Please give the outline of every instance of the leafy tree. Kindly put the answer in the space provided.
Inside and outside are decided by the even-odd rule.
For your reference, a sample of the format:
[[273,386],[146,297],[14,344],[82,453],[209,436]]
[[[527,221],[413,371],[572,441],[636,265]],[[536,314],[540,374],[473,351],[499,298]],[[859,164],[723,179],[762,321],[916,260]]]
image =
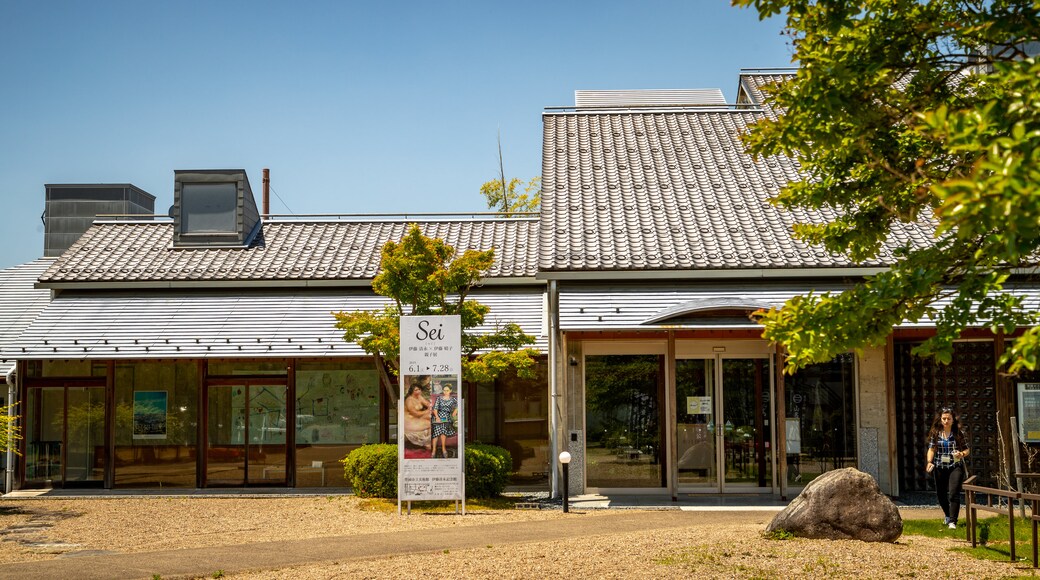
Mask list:
[[[538,212],[540,204],[540,177],[535,177],[526,183],[517,178],[512,178],[508,183],[507,188],[503,190],[503,179],[495,179],[484,183],[480,189],[481,194],[486,198],[488,207],[500,213],[509,214],[532,212]],[[522,186],[523,192],[518,191]]]
[[490,333],[467,332],[482,324],[491,308],[467,297],[470,291],[481,279],[481,274],[493,264],[493,250],[479,252],[470,249],[458,256],[453,248],[442,240],[425,237],[418,225],[412,225],[400,242],[390,241],[383,246],[381,258],[381,272],[373,279],[372,288],[378,294],[391,298],[393,302],[380,311],[335,312],[336,327],[344,331],[344,340],[357,343],[368,353],[380,358],[389,374],[396,375],[399,371],[399,323],[401,315],[459,315],[462,329],[463,380],[481,382],[491,380],[512,366],[522,378],[535,377],[534,358],[539,352],[526,346],[534,343],[535,338],[524,333],[518,325],[510,322]]
[[764,315],[765,336],[788,347],[787,370],[830,359],[843,351],[883,343],[896,323],[928,317],[936,322],[936,334],[915,351],[948,363],[952,357],[952,341],[968,326],[984,326],[1009,333],[1032,326],[1013,341],[1004,358],[1012,370],[1037,369],[1040,350],[1040,329],[1037,313],[1028,310],[1009,285],[1022,270],[1036,267],[1040,240],[1040,65],[1025,49],[1040,38],[1040,2],[1033,0],[866,0],[733,0],[734,5],[755,7],[762,18],[783,14],[799,68],[791,80],[771,88],[773,106],[783,114],[757,123],[745,139],[751,153],[762,156],[785,155],[798,159],[805,178],[787,185],[773,201],[785,208],[834,208],[839,216],[828,223],[800,224],[795,234],[859,262],[875,256],[892,233],[910,228],[924,233],[927,242],[902,245],[892,266],[843,293],[801,296]]
[[21,438],[21,428],[17,423],[19,416],[9,416],[9,410],[14,404],[6,406],[0,406],[0,452],[6,452],[11,449],[17,453],[18,442]]

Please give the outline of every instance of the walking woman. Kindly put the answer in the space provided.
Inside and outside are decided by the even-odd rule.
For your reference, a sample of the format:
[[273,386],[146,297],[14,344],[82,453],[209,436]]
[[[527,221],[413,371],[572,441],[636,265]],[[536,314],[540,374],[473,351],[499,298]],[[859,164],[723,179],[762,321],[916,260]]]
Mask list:
[[938,501],[946,517],[945,524],[949,529],[956,529],[960,506],[960,496],[966,475],[964,459],[970,452],[966,435],[961,429],[958,418],[951,408],[945,407],[934,417],[928,436],[928,447],[926,461],[926,472],[933,475]]

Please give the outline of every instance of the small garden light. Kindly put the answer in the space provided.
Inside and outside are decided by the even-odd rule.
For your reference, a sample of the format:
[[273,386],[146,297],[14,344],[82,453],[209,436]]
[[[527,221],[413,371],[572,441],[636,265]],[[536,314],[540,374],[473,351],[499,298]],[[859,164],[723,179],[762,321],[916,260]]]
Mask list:
[[571,458],[571,453],[564,451],[559,454],[559,460],[562,464],[563,478],[563,513],[569,513],[569,500],[568,469]]

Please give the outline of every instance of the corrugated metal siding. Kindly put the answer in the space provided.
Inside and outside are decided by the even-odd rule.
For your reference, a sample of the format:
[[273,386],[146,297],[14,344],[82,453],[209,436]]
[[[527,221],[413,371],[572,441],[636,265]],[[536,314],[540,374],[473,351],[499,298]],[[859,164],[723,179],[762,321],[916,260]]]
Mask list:
[[[327,357],[360,356],[365,354],[356,344],[343,342],[341,332],[334,327],[332,311],[376,310],[388,303],[388,299],[369,293],[272,292],[245,295],[172,293],[143,295],[117,294],[97,294],[59,297],[11,344],[5,346],[0,356],[24,359],[62,358],[93,359],[216,357]],[[543,314],[543,288],[534,287],[525,290],[476,292],[471,297],[491,307],[484,330],[511,321],[518,323],[528,333],[537,336],[541,333]],[[540,337],[537,347],[543,350],[548,346],[545,337]]]
[[726,101],[721,89],[687,89],[673,90],[663,89],[660,90],[575,90],[575,104],[577,108],[590,107],[665,106],[712,105],[725,105]]
[[[54,259],[42,258],[31,262],[0,271],[0,351],[12,344],[16,339],[44,309],[50,300],[50,291],[45,289],[35,289],[34,285],[39,276],[53,263]],[[1,370],[6,370],[10,363],[0,358]]]
[[[739,288],[735,287],[661,288],[653,289],[589,288],[561,289],[559,301],[561,330],[648,330],[656,328],[751,328],[758,326],[751,321],[720,322],[709,318],[699,320],[687,318],[653,320],[670,309],[681,311],[698,306],[716,304],[759,306],[780,306],[792,297],[809,293],[839,292],[848,287],[835,285],[825,286],[818,285],[813,287],[783,286]],[[1024,297],[1023,308],[1030,312],[1040,310],[1040,287],[1012,286],[1007,291]],[[899,324],[901,328],[932,327],[935,323],[929,319]],[[936,302],[937,309],[950,303],[949,298]]]
[[667,310],[689,303],[703,303],[713,300],[752,305],[765,304],[779,306],[788,299],[810,288],[792,288],[785,289],[759,289],[743,290],[735,288],[657,289],[603,289],[561,290],[559,302],[560,314],[560,325],[563,330],[603,330],[669,328],[728,327],[750,328],[755,326],[751,320],[742,323],[721,325],[711,320],[681,324],[667,320],[652,325],[646,322]]

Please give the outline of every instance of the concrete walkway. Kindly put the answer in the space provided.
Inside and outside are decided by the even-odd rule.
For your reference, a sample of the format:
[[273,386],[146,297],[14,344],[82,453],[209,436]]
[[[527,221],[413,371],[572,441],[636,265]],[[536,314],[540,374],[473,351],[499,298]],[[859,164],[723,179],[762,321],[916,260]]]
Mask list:
[[[276,569],[307,564],[341,562],[359,559],[429,552],[429,529],[406,532],[380,533],[327,538],[271,542],[197,549],[174,550],[127,554],[113,554],[71,557],[43,561],[6,564],[0,567],[0,578],[24,580],[40,578],[113,579],[152,578],[157,574],[163,578],[209,576],[219,570],[229,573],[249,570]],[[649,531],[707,523],[703,515],[681,510],[671,509],[646,512],[627,510],[591,517],[576,511],[563,520],[507,523],[443,528],[438,530],[437,552],[444,549],[460,550],[540,541],[551,541],[590,535]]]

